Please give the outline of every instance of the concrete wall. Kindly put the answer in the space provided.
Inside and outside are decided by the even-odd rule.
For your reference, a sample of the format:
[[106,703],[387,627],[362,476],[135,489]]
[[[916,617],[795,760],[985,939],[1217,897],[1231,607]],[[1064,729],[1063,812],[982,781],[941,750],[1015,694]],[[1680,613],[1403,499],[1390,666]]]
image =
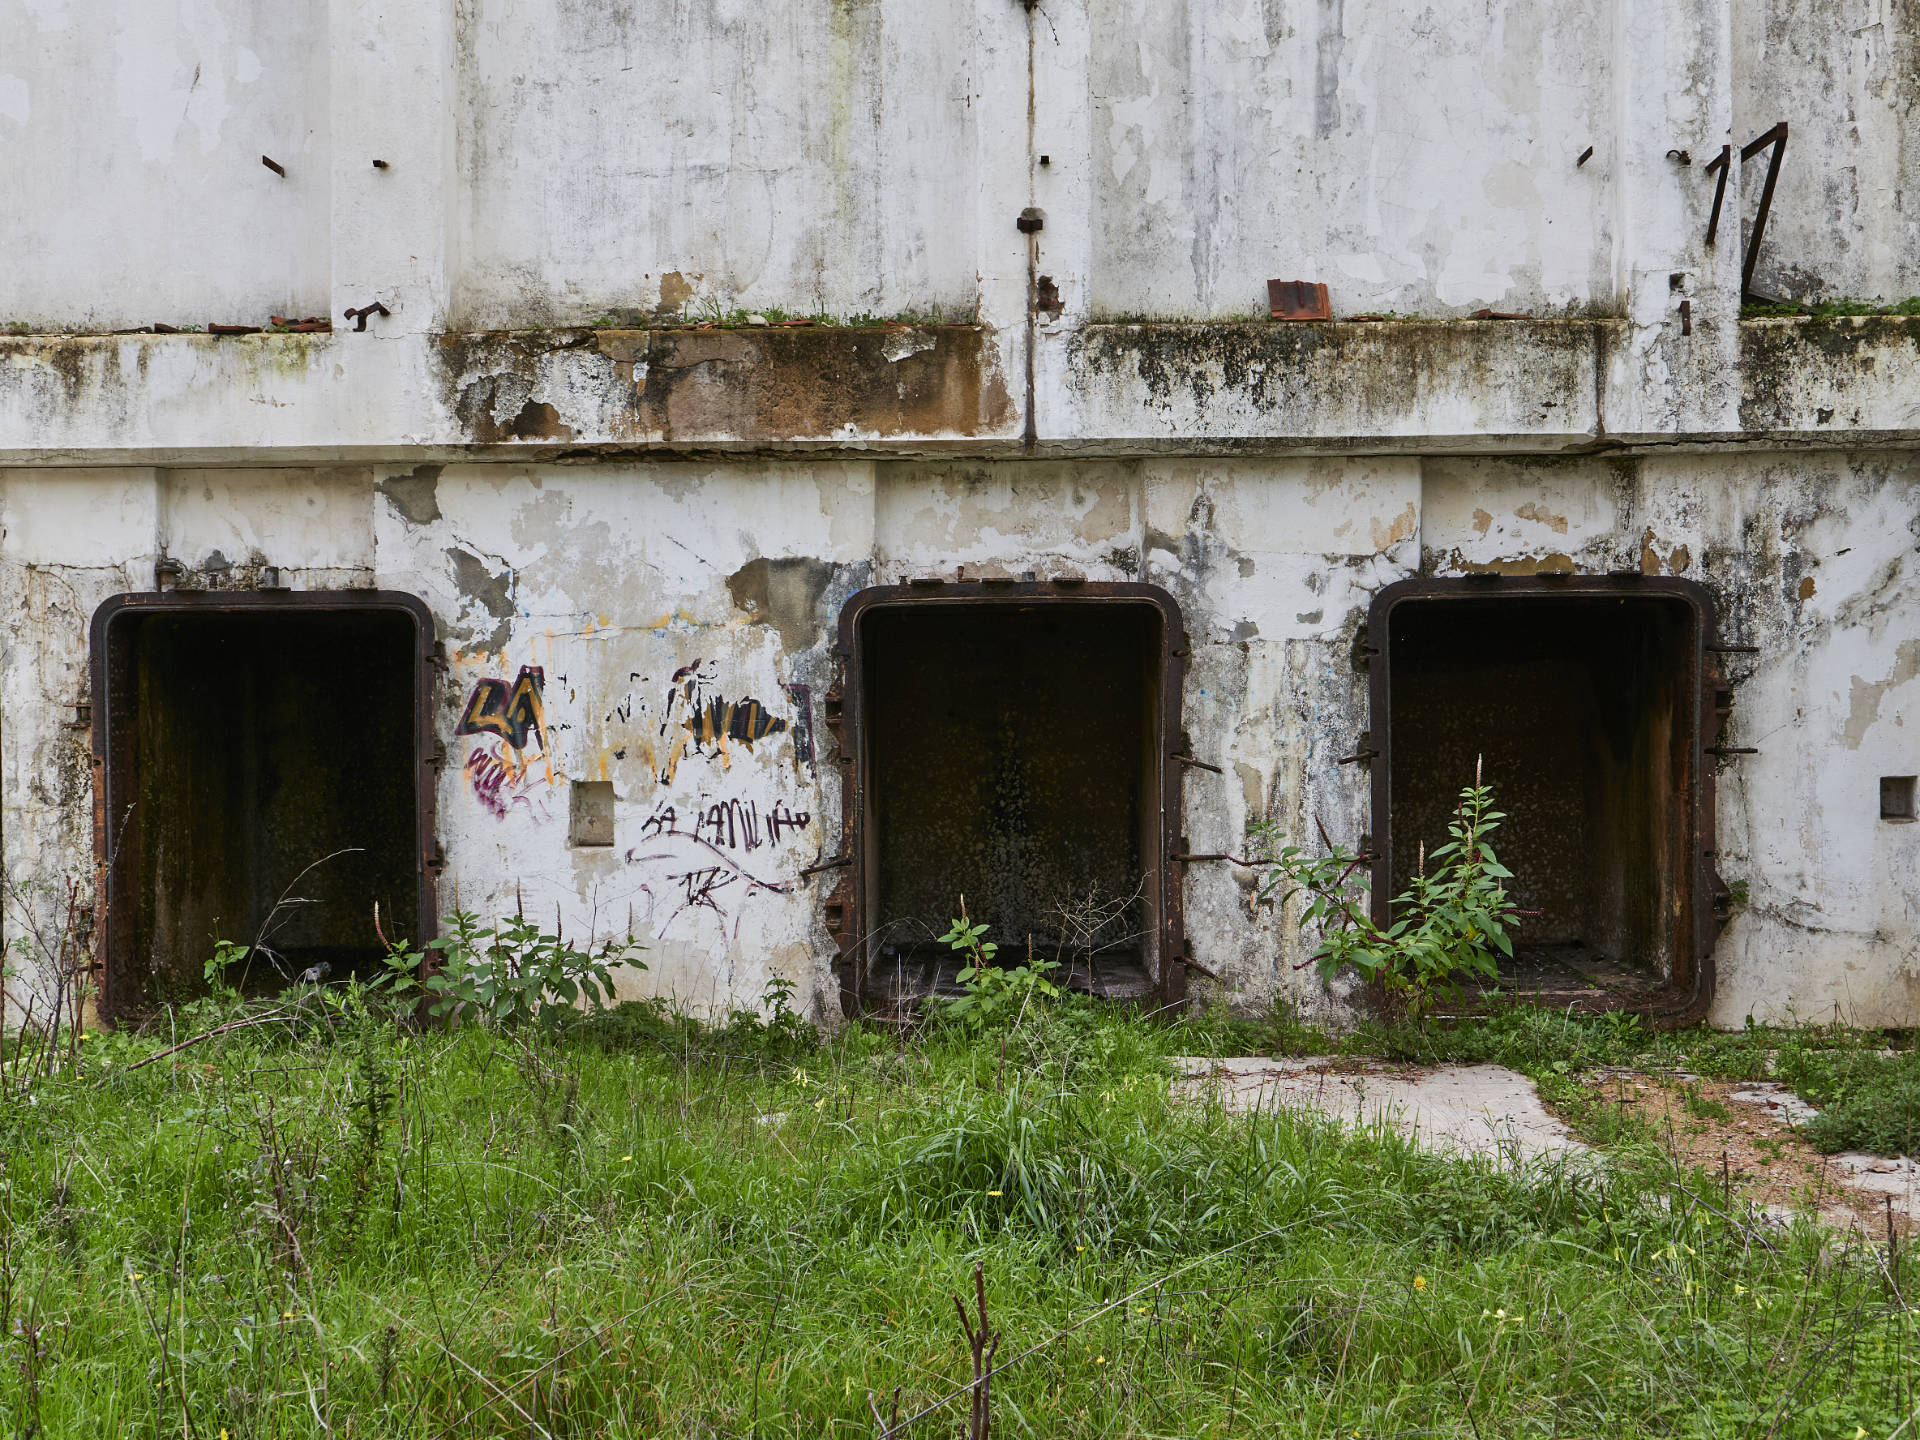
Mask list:
[[[444,905],[558,904],[574,927],[636,924],[652,948],[642,987],[705,1008],[752,1001],[777,971],[831,1009],[821,881],[798,873],[842,843],[821,715],[838,606],[859,587],[934,572],[1151,580],[1177,596],[1194,637],[1185,729],[1221,773],[1188,775],[1186,832],[1198,851],[1237,849],[1257,816],[1354,841],[1366,823],[1361,773],[1333,763],[1368,723],[1351,647],[1369,598],[1397,578],[1492,569],[1687,574],[1712,588],[1726,634],[1761,648],[1728,664],[1738,703],[1720,788],[1720,873],[1749,891],[1719,946],[1718,1021],[1797,1014],[1909,1025],[1919,1018],[1913,828],[1877,819],[1877,777],[1920,772],[1906,723],[1920,672],[1914,585],[1920,319],[1741,320],[1740,243],[1760,174],[1735,166],[1719,244],[1705,245],[1710,157],[1785,118],[1793,132],[1759,272],[1763,289],[1895,299],[1919,288],[1907,192],[1914,14],[1863,0],[1620,0],[1602,15],[1358,0],[731,3],[727,0],[341,0],[273,15],[226,0],[0,0],[0,188],[0,363],[0,849],[10,881],[37,896],[91,868],[86,621],[107,595],[152,589],[162,556],[208,585],[385,586],[425,597],[449,656],[437,706]],[[1292,969],[1301,941],[1226,868],[1195,868],[1185,906],[1203,991],[1254,1006],[1277,994],[1336,1019],[1345,1003]],[[474,686],[540,668],[551,725],[534,765],[458,728]],[[754,700],[779,723],[747,743],[674,751],[688,706]],[[1294,327],[1253,320],[1269,278],[1325,280],[1337,314],[1398,318]],[[567,844],[573,781],[614,785],[617,845]],[[326,313],[333,334],[102,334]],[[700,815],[781,815],[760,845],[716,856]],[[756,309],[855,318],[853,326],[691,328],[686,321]],[[389,311],[354,331],[341,315],[376,300]]]
[[[0,188],[13,199],[0,219],[0,324],[23,321],[37,328],[102,330],[165,322],[179,326],[327,312],[329,305],[329,48],[325,6],[263,6],[239,0],[158,0],[154,3],[88,3],[84,0],[3,0],[0,11]],[[285,168],[284,178],[261,164],[263,153]]]
[[[398,313],[383,328],[509,328],[761,308],[838,315],[986,315],[1022,304],[1026,247],[1012,220],[1028,204],[1047,213],[1041,256],[1070,310],[1102,317],[1222,318],[1258,314],[1269,277],[1325,280],[1339,313],[1625,313],[1639,285],[1714,268],[1703,247],[1708,158],[1785,118],[1793,133],[1761,274],[1776,292],[1901,298],[1919,288],[1911,204],[1915,17],[1885,0],[1624,0],[1609,9],[1520,10],[1473,0],[1434,9],[1397,0],[1235,0],[1231,3],[1053,0],[1029,13],[1005,0],[735,3],[443,0],[396,9],[365,0],[268,10],[230,0],[3,0],[0,15],[0,190],[29,198],[0,217],[0,321],[39,330],[261,322],[383,301]],[[1735,255],[1759,180],[1736,175],[1725,251]]]
[[[1092,34],[1092,307],[1096,314],[1184,317],[1265,315],[1268,277],[1323,279],[1339,297],[1340,311],[1458,314],[1484,307],[1513,311],[1576,312],[1613,307],[1613,30],[1607,10],[1587,7],[1431,6],[1386,0],[1279,0],[1240,4],[1136,2],[1097,7]],[[1599,163],[1575,164],[1590,143]]]
[[[1915,135],[1914,96],[1920,84],[1920,20],[1910,7],[1885,0],[1772,0],[1766,5],[1732,6],[1736,148],[1783,120],[1790,124],[1789,144],[1756,271],[1756,287],[1765,293],[1799,299],[1864,298],[1896,302],[1920,293],[1920,135]],[[1768,156],[1759,154],[1749,165],[1744,216],[1750,223]]]
[[[175,555],[205,584],[246,583],[219,566],[275,563],[297,588],[379,585],[424,596],[448,651],[434,728],[448,751],[439,793],[443,908],[559,907],[572,931],[636,929],[652,969],[626,987],[710,1009],[754,1000],[774,973],[795,981],[825,1014],[835,1005],[820,881],[798,872],[840,850],[839,784],[819,706],[834,677],[832,628],[842,601],[860,587],[942,570],[1150,580],[1179,599],[1194,643],[1183,724],[1199,755],[1225,772],[1189,776],[1184,824],[1196,851],[1241,850],[1251,819],[1276,818],[1309,844],[1317,821],[1350,845],[1368,825],[1365,773],[1335,764],[1368,725],[1364,686],[1350,659],[1372,593],[1399,577],[1554,565],[1694,576],[1715,593],[1724,635],[1760,645],[1759,655],[1727,657],[1737,701],[1729,741],[1761,752],[1721,764],[1718,871],[1750,894],[1721,942],[1716,1021],[1840,1014],[1862,1024],[1909,1023],[1920,1000],[1920,828],[1878,819],[1878,776],[1913,772],[1920,711],[1920,466],[1907,454],[1758,455],[1597,460],[1341,458],[1009,462],[669,461],[573,466],[491,464],[333,470],[9,472],[5,475],[0,759],[7,872],[48,882],[89,870],[92,837],[85,735],[68,724],[85,692],[86,620],[109,593],[151,588],[154,557]],[[1186,886],[1193,955],[1224,982],[1196,987],[1249,1006],[1279,995],[1328,1020],[1346,1012],[1295,964],[1301,941],[1285,917],[1254,905],[1246,875],[1196,866]],[[458,734],[461,711],[477,681],[516,678],[524,665],[543,671],[547,742],[515,757],[494,736]],[[758,700],[782,725],[753,743],[697,748],[682,725],[690,706]],[[617,800],[615,846],[583,849],[567,841],[574,780],[611,780]],[[702,817],[737,802],[761,822],[719,842]]]

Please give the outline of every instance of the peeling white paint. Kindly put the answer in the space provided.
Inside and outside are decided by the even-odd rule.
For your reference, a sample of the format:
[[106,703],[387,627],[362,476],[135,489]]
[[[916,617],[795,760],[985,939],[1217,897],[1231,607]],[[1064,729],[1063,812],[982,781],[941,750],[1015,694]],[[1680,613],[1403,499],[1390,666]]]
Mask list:
[[[86,624],[108,595],[152,589],[163,556],[204,584],[399,589],[425,600],[449,659],[436,708],[444,907],[557,906],[572,930],[636,927],[651,968],[626,988],[710,1010],[753,1002],[776,972],[834,1012],[822,879],[800,875],[843,837],[822,721],[840,606],[861,587],[925,577],[1145,580],[1173,593],[1192,638],[1182,729],[1210,770],[1188,774],[1183,832],[1198,852],[1238,852],[1254,819],[1355,844],[1371,822],[1363,768],[1336,764],[1370,722],[1353,648],[1373,595],[1400,578],[1491,570],[1682,575],[1709,588],[1725,635],[1761,649],[1725,659],[1735,716],[1719,778],[1719,873],[1748,892],[1719,944],[1715,1022],[1801,1017],[1912,1025],[1920,1009],[1920,827],[1879,820],[1878,777],[1919,771],[1920,320],[1738,320],[1739,229],[1755,200],[1756,166],[1731,179],[1723,243],[1705,248],[1706,160],[1784,117],[1794,129],[1759,274],[1783,293],[1901,296],[1920,287],[1910,207],[1912,38],[1869,0],[1621,4],[1608,14],[1360,0],[911,5],[384,5],[348,0],[290,17],[228,0],[158,0],[130,17],[87,0],[0,0],[0,33],[30,35],[0,74],[0,184],[43,201],[0,213],[0,323],[37,333],[330,314],[334,335],[0,337],[0,554],[0,859],[32,884],[92,873]],[[1294,918],[1256,906],[1246,874],[1217,865],[1185,879],[1191,950],[1237,1004],[1283,999],[1332,1024],[1354,1012],[1305,972]],[[979,326],[647,331],[734,308],[979,319]],[[515,684],[538,669],[548,730],[526,747],[459,728],[475,686]],[[1313,327],[1257,324],[1268,278],[1325,280],[1337,311],[1429,318]],[[694,741],[693,707],[755,700],[778,724],[748,742]],[[614,786],[614,846],[567,843],[572,782]],[[353,333],[340,314],[378,299],[391,312]],[[1478,308],[1534,313],[1534,321],[1464,320]]]

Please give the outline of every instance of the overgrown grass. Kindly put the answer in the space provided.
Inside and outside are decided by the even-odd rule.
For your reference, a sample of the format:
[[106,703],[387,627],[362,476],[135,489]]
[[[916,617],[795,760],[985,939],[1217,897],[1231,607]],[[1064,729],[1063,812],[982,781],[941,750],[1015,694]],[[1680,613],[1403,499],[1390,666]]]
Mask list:
[[[364,1012],[237,1030],[137,1070],[163,1043],[122,1034],[89,1037],[78,1068],[9,1092],[0,1113],[0,1410],[22,1434],[73,1436],[876,1435],[868,1394],[907,1417],[953,1391],[969,1371],[950,1302],[982,1264],[1006,1370],[993,1383],[997,1435],[1829,1435],[1888,1434],[1915,1406],[1914,1265],[1720,1214],[1718,1184],[1629,1151],[1601,1171],[1438,1158],[1381,1131],[1350,1135],[1295,1114],[1238,1115],[1170,1099],[1165,1055],[1245,1036],[1245,1024],[1209,1018],[1171,1028],[1069,1002],[997,1034],[904,1036],[858,1026],[827,1040],[788,1022],[705,1029],[635,1006],[555,1036],[408,1032]],[[1514,1021],[1483,1042],[1511,1055],[1545,1039]],[[964,1404],[938,1410],[906,1434],[955,1435]]]

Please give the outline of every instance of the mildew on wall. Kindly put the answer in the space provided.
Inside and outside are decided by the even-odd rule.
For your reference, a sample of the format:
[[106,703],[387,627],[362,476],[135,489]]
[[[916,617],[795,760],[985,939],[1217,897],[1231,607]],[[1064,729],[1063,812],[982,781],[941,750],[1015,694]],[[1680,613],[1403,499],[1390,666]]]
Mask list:
[[[1841,1014],[1861,1024],[1907,1023],[1916,1005],[1920,831],[1878,819],[1878,776],[1911,772],[1920,671],[1915,555],[1920,536],[1920,467],[1904,452],[1590,458],[1155,458],[1075,462],[669,461],[581,466],[448,465],[345,470],[8,472],[5,509],[4,828],[9,874],[47,884],[90,867],[92,817],[84,738],[69,722],[86,695],[86,621],[107,594],[152,587],[155,558],[177,556],[197,583],[243,585],[264,564],[301,589],[375,584],[425,597],[448,657],[437,700],[442,909],[555,912],[571,932],[635,933],[651,969],[623,980],[623,994],[663,994],[702,1010],[753,1002],[773,974],[795,981],[822,1017],[839,1013],[818,863],[842,848],[837,772],[821,705],[837,679],[833,635],[839,608],[859,588],[936,573],[1147,580],[1174,594],[1192,636],[1182,739],[1217,770],[1188,776],[1183,823],[1195,851],[1241,853],[1253,819],[1278,820],[1297,841],[1357,843],[1370,824],[1365,767],[1338,764],[1370,724],[1355,639],[1373,594],[1404,576],[1549,569],[1688,575],[1713,592],[1723,635],[1760,650],[1722,657],[1736,703],[1726,741],[1760,753],[1721,761],[1718,871],[1748,894],[1720,942],[1716,1021]],[[1349,1017],[1348,998],[1297,969],[1303,945],[1288,916],[1256,904],[1246,871],[1193,865],[1184,901],[1197,993],[1255,1007],[1279,996],[1332,1023]],[[572,811],[579,783],[612,786],[612,844],[579,844]]]
[[[1913,16],[1868,2],[1624,0],[1605,16],[1348,0],[771,3],[336,3],[283,25],[217,0],[155,0],[136,23],[89,0],[0,0],[0,32],[27,38],[0,58],[0,181],[26,202],[0,218],[0,680],[0,848],[9,878],[40,893],[93,867],[86,622],[106,596],[157,586],[398,589],[424,598],[445,654],[435,696],[441,908],[551,907],[573,933],[635,930],[651,968],[623,983],[703,1009],[753,1002],[774,974],[837,1014],[822,871],[844,842],[826,708],[840,607],[864,586],[933,578],[1144,580],[1173,594],[1192,637],[1181,741],[1212,767],[1186,775],[1184,835],[1198,853],[1239,852],[1256,818],[1355,845],[1371,822],[1358,738],[1370,724],[1358,632],[1373,595],[1406,576],[1619,572],[1699,579],[1718,604],[1735,707],[1719,782],[1719,873],[1747,894],[1719,943],[1718,1022],[1799,1015],[1915,1023],[1915,829],[1878,818],[1877,777],[1920,771],[1907,724],[1920,679],[1914,600],[1920,317],[1740,320],[1739,259],[1761,169],[1733,174],[1718,244],[1705,244],[1709,158],[1784,118],[1793,132],[1759,270],[1763,289],[1895,299],[1917,288],[1907,206]],[[1350,997],[1305,975],[1293,918],[1256,906],[1245,870],[1194,862],[1183,884],[1196,993],[1254,1007],[1280,996],[1328,1022],[1351,1018]],[[1324,280],[1339,323],[1283,326],[1255,318],[1267,279]],[[328,313],[333,334],[88,333]],[[780,310],[862,323],[782,327]]]

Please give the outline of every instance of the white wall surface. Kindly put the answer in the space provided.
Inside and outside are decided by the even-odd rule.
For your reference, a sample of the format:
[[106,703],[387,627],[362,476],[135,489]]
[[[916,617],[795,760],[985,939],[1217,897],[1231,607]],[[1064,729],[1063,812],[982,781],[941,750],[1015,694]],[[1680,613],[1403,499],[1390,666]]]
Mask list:
[[[31,886],[90,871],[92,816],[85,736],[68,723],[86,695],[86,622],[110,593],[151,588],[153,558],[277,565],[296,589],[377,585],[423,596],[449,653],[434,728],[448,752],[438,795],[443,909],[560,911],[570,931],[637,929],[650,969],[624,986],[707,1010],[752,1003],[777,973],[830,1013],[837,1002],[822,908],[827,884],[798,872],[840,852],[839,786],[819,705],[834,676],[832,626],[854,589],[942,570],[1148,580],[1176,596],[1192,642],[1182,722],[1199,755],[1224,771],[1186,776],[1184,829],[1197,851],[1240,851],[1252,819],[1280,819],[1301,844],[1317,845],[1316,820],[1350,846],[1370,824],[1365,771],[1335,764],[1370,722],[1351,648],[1373,594],[1400,577],[1571,563],[1585,573],[1641,569],[1701,579],[1715,595],[1723,634],[1762,650],[1724,658],[1737,701],[1727,741],[1761,753],[1720,764],[1718,871],[1750,894],[1720,942],[1716,1022],[1841,1016],[1860,1024],[1912,1024],[1920,996],[1920,828],[1878,818],[1878,776],[1920,771],[1920,467],[1906,454],[1740,456],[1558,461],[1360,457],[1008,463],[736,460],[261,471],[9,471],[0,490],[0,789],[7,874]],[[1249,1006],[1280,996],[1330,1022],[1348,1013],[1308,972],[1291,918],[1256,905],[1244,874],[1192,866],[1184,906],[1193,955],[1225,983],[1196,989]],[[544,742],[510,755],[496,736],[457,734],[462,706],[480,679],[515,680],[524,665],[544,672]],[[676,747],[689,698],[761,701],[786,727],[749,746]],[[611,780],[617,801],[613,848],[568,844],[570,783]],[[754,846],[691,833],[702,813],[731,802],[798,819]],[[774,558],[797,562],[771,613],[749,605],[742,574]]]
[[[1386,311],[1452,315],[1478,309],[1561,312],[1612,302],[1613,33],[1606,7],[1405,3],[1401,0],[1132,0],[1103,6],[1092,36],[1092,304],[1096,315],[1264,316],[1269,277],[1327,282],[1339,313]],[[1591,144],[1596,155],[1583,167],[1575,159]]]
[[[329,45],[325,5],[227,0],[0,0],[0,266],[0,320],[56,329],[108,330],[146,324],[266,323],[269,315],[325,314],[329,307]],[[284,179],[261,164],[263,153],[286,168]]]
[[[1920,94],[1920,10],[1902,0],[1771,0],[1765,5],[1733,5],[1736,148],[1785,120],[1791,131],[1755,275],[1757,290],[1793,299],[1856,298],[1896,302],[1920,293],[1920,133],[1916,133],[1916,96]],[[1748,162],[1743,219],[1751,226],[1769,156],[1764,152]]]
[[976,118],[987,101],[973,48],[973,0],[865,0],[685,3],[681,0],[459,0],[457,97],[463,202],[456,323],[478,327],[588,321],[611,309],[692,313],[702,306],[778,307],[805,314],[971,313],[975,303]]
[[[1050,0],[1030,12],[1008,0],[418,0],[413,4],[252,5],[229,0],[0,0],[0,255],[0,323],[78,330],[242,322],[387,302],[389,329],[525,327],[720,306],[847,314],[973,313],[1010,324],[1024,305],[1027,242],[1012,226],[1026,204],[1048,215],[1039,255],[1073,316],[1241,317],[1260,312],[1268,278],[1324,280],[1340,313],[1621,312],[1679,268],[1708,292],[1728,278],[1702,252],[1711,155],[1786,118],[1794,129],[1761,276],[1787,294],[1901,297],[1920,289],[1911,193],[1920,147],[1909,140],[1920,19],[1894,0],[1626,0],[1601,8],[1396,0]],[[1727,246],[1757,201],[1758,176],[1735,180]]]

